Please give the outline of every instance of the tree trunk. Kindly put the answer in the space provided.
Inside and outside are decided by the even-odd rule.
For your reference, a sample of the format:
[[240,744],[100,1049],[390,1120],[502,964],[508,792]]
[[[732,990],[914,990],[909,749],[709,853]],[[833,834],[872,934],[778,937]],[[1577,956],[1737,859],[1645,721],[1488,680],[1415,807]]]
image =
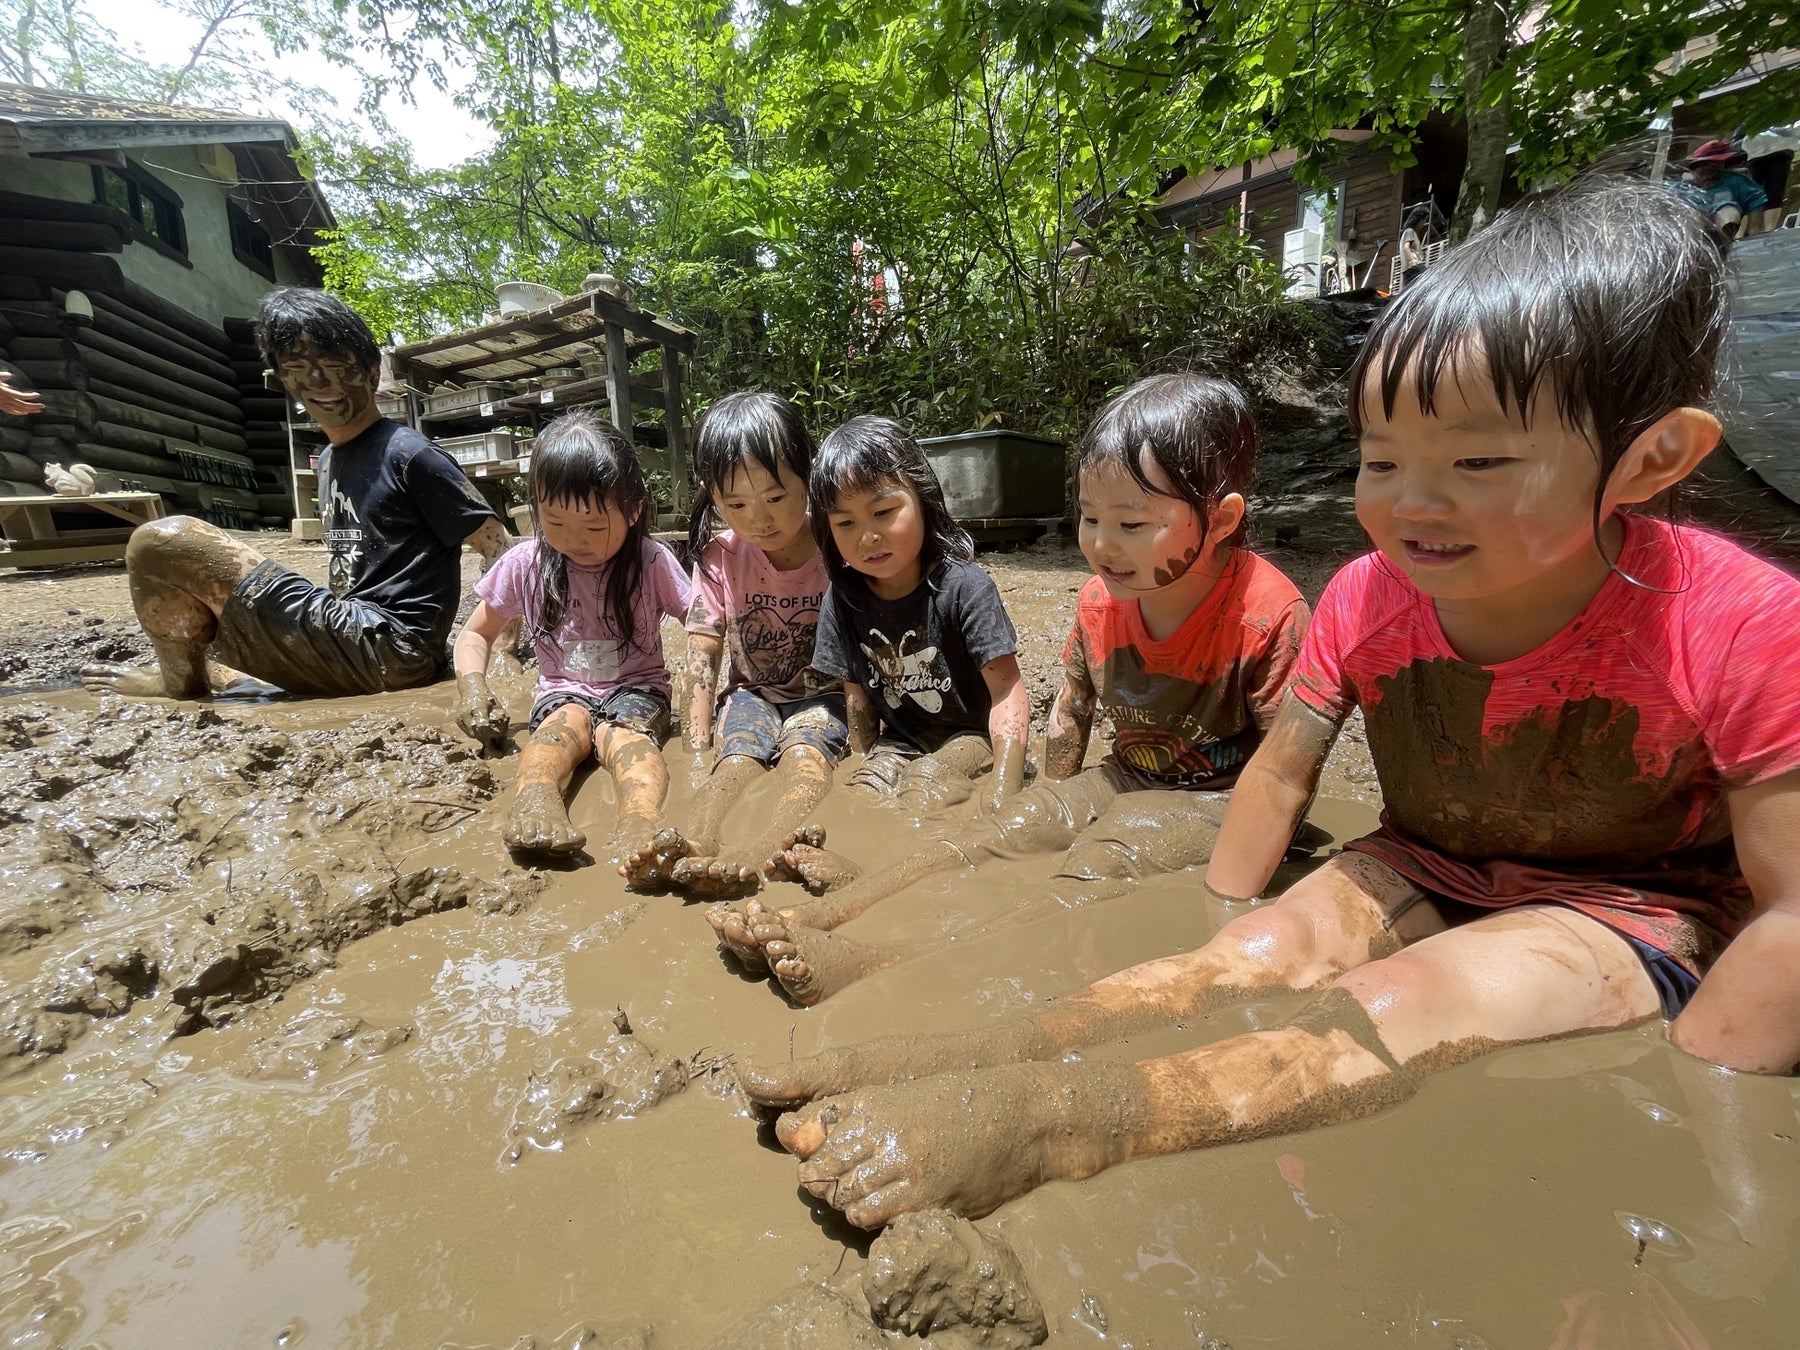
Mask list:
[[[1458,243],[1491,221],[1497,210],[1504,179],[1509,138],[1511,82],[1499,91],[1489,88],[1490,79],[1506,65],[1512,24],[1509,0],[1467,0],[1465,11],[1464,63],[1464,118],[1468,136],[1468,152],[1450,230],[1451,244]],[[1490,101],[1484,96],[1497,92],[1499,96]]]

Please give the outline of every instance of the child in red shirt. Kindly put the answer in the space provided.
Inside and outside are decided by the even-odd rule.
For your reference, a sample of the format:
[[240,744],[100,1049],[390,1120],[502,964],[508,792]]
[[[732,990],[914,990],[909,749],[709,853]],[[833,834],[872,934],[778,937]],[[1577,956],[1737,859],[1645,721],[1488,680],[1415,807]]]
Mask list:
[[[1080,464],[1080,544],[1096,575],[1083,589],[1065,656],[1065,680],[1050,712],[1046,782],[1022,793],[957,839],[937,842],[902,862],[810,903],[776,911],[752,901],[747,912],[715,912],[715,928],[742,960],[764,959],[792,998],[812,1004],[857,978],[942,946],[947,938],[900,946],[873,947],[831,930],[926,876],[976,863],[981,857],[1068,851],[1059,877],[1069,882],[960,937],[1013,925],[1046,910],[1117,895],[1132,878],[1200,865],[1210,853],[1230,787],[1276,713],[1309,616],[1299,592],[1274,565],[1240,547],[1256,440],[1245,395],[1229,382],[1171,374],[1140,381],[1104,408],[1083,443]],[[1114,751],[1099,766],[1082,770],[1097,707],[1117,728]]]
[[[970,1035],[882,1042],[743,1077],[757,1101],[781,1106],[867,1083],[935,1076],[815,1102],[777,1125],[807,1188],[865,1227],[935,1205],[978,1214],[1046,1179],[1082,1177],[1119,1161],[1352,1118],[1405,1098],[1428,1073],[1504,1045],[1624,1026],[1662,1014],[1681,1048],[1737,1070],[1785,1074],[1800,1057],[1800,664],[1800,583],[1716,537],[1633,513],[1689,476],[1721,436],[1708,403],[1725,319],[1725,264],[1703,218],[1650,184],[1593,182],[1521,202],[1449,255],[1378,320],[1352,372],[1352,422],[1360,437],[1357,515],[1380,551],[1349,566],[1328,588],[1297,665],[1295,687],[1238,783],[1206,876],[1215,893],[1250,899],[1268,884],[1344,716],[1360,706],[1387,804],[1383,825],[1279,896],[1234,918],[1202,949],[1127,970],[1030,1016]],[[1283,989],[1318,993],[1290,1022],[1139,1064],[1055,1063],[1073,1047],[1179,1023],[1220,1002]]]

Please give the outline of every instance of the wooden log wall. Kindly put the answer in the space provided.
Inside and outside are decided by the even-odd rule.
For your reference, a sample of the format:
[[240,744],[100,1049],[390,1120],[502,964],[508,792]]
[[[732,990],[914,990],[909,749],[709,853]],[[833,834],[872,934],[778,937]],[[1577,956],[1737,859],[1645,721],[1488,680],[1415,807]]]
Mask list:
[[[42,466],[82,462],[118,474],[128,485],[162,493],[177,508],[235,527],[286,526],[292,514],[282,399],[264,388],[246,320],[231,335],[124,277],[111,256],[124,247],[107,208],[0,191],[0,356],[19,368],[44,394],[45,412],[25,419],[0,415],[0,496],[44,492]],[[64,300],[71,289],[85,293],[94,311],[91,321],[68,317]]]
[[229,344],[231,366],[245,414],[245,453],[257,461],[257,492],[264,516],[279,516],[285,524],[293,517],[285,395],[270,390],[264,379],[265,366],[254,339],[254,326],[250,321],[227,318],[222,325]]

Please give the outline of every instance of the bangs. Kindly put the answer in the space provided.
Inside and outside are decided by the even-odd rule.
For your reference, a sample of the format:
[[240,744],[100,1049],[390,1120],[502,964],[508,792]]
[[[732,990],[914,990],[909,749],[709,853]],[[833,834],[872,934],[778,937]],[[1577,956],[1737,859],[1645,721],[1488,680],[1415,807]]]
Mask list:
[[1716,386],[1716,364],[1728,316],[1723,255],[1703,215],[1657,185],[1596,179],[1522,200],[1427,271],[1378,319],[1349,373],[1349,420],[1352,433],[1362,435],[1372,392],[1378,391],[1382,413],[1390,418],[1409,387],[1421,413],[1434,416],[1445,381],[1464,389],[1483,380],[1503,411],[1528,427],[1533,412],[1552,407],[1562,424],[1592,444],[1607,473],[1639,433],[1676,407],[1706,405]]
[[779,482],[783,467],[805,487],[815,455],[812,440],[799,413],[788,400],[769,393],[741,392],[728,395],[711,406],[696,427],[693,453],[698,478],[714,494],[725,491],[728,480],[740,466],[754,462]]

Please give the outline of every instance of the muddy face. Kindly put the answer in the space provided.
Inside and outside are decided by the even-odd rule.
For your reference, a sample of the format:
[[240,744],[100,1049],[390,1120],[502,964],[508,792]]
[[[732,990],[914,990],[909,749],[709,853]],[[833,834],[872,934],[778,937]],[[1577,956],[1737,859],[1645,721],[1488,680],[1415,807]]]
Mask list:
[[351,429],[374,420],[374,400],[378,371],[364,366],[351,352],[334,349],[322,349],[308,336],[303,336],[298,343],[281,354],[275,366],[275,374],[290,398],[303,404],[309,416],[327,431]]

